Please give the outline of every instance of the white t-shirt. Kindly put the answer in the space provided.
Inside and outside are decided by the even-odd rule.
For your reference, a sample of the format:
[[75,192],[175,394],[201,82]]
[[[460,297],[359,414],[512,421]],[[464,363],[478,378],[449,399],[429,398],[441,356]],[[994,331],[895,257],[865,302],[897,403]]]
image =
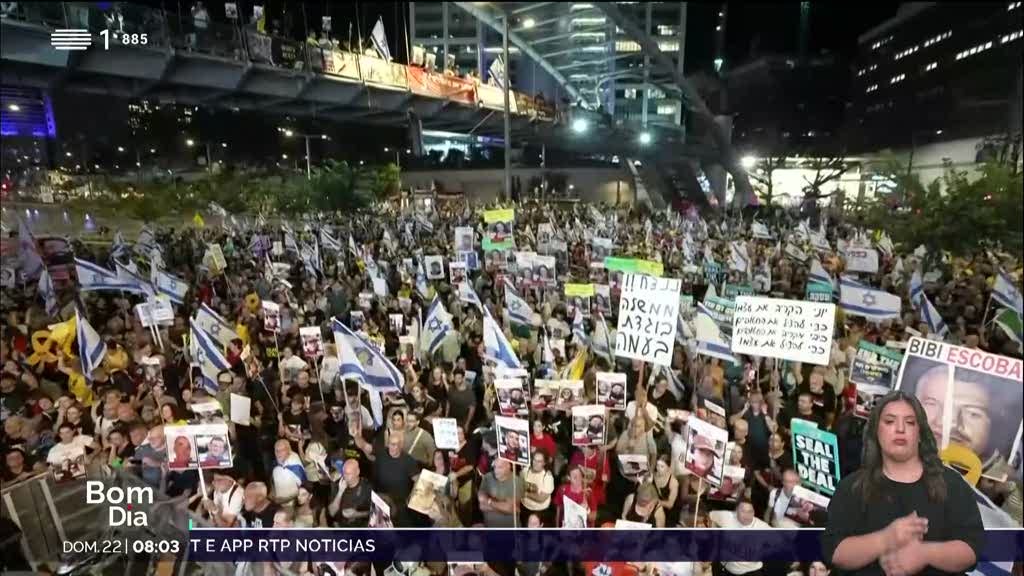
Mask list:
[[540,498],[540,504],[536,504],[537,500],[533,500],[522,497],[522,503],[525,508],[535,511],[541,511],[549,508],[551,497],[555,488],[552,474],[546,470],[539,473],[533,472],[532,468],[522,471],[522,479],[524,483],[531,484],[537,486],[539,493],[532,495]]
[[[710,519],[714,525],[722,528],[735,529],[753,529],[757,530],[766,529],[770,529],[770,526],[761,519],[754,517],[750,525],[742,525],[738,520],[735,511],[723,510],[709,512]],[[725,570],[730,574],[737,576],[758,570],[762,568],[763,562],[726,562],[724,566]]]
[[676,476],[682,476],[690,473],[685,467],[684,459],[686,452],[686,435],[682,433],[677,434],[673,434],[670,445],[671,451],[671,460],[673,464],[673,471]]
[[85,455],[85,448],[93,443],[92,436],[82,435],[75,436],[70,444],[66,444],[61,442],[51,447],[47,455],[47,462],[52,465],[59,466],[66,460],[72,460]]
[[221,492],[214,490],[212,500],[222,516],[226,514],[232,515],[237,519],[242,510],[245,489],[235,483],[227,492]]

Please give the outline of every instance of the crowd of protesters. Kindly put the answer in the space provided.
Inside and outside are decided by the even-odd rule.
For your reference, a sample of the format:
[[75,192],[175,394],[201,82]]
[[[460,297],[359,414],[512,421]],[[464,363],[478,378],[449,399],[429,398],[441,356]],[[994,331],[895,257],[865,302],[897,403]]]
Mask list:
[[[251,251],[250,236],[260,234],[282,241],[280,225],[189,227],[154,231],[166,270],[189,283],[189,295],[156,341],[132,308],[143,298],[111,291],[79,292],[73,284],[58,291],[60,313],[48,316],[33,281],[4,290],[0,352],[5,486],[61,468],[70,454],[86,453],[85,465],[119,469],[176,498],[214,526],[367,527],[371,522],[373,493],[388,505],[394,527],[562,527],[565,498],[587,509],[587,526],[611,526],[620,519],[664,527],[789,527],[797,524],[785,511],[799,479],[793,466],[790,420],[800,418],[837,433],[844,475],[858,469],[863,418],[855,414],[856,391],[847,378],[858,342],[907,341],[909,328],[923,328],[906,295],[914,246],[883,252],[879,272],[867,281],[904,298],[904,318],[875,323],[839,312],[828,366],[741,357],[739,365],[693,353],[692,346],[676,345],[670,373],[596,353],[574,337],[562,283],[608,283],[607,271],[591,268],[591,237],[611,237],[616,255],[662,260],[666,276],[683,279],[683,292],[700,301],[708,288],[708,278],[687,268],[683,231],[701,253],[728,262],[727,239],[745,241],[755,270],[770,270],[768,294],[803,300],[809,267],[779,251],[779,241],[796,229],[797,220],[771,222],[774,240],[755,240],[742,220],[704,222],[692,215],[649,214],[626,208],[563,208],[531,203],[515,207],[515,250],[536,250],[539,225],[549,223],[566,250],[558,256],[558,283],[514,286],[540,317],[534,325],[512,328],[503,305],[506,282],[517,283],[514,255],[493,258],[481,252],[482,213],[458,204],[411,217],[389,206],[343,219],[290,223],[299,239],[315,237],[322,225],[352,246],[322,251],[320,270],[312,270],[288,250],[272,259],[289,264],[287,272],[266,274],[271,256]],[[530,408],[530,466],[513,466],[499,454],[493,416],[500,413],[478,307],[463,300],[448,278],[431,280],[424,295],[402,261],[437,254],[454,261],[453,235],[457,226],[473,226],[482,269],[469,271],[467,280],[491,316],[502,324],[519,359],[535,378],[577,370],[582,357],[583,404],[596,404],[595,372],[624,372],[627,410],[610,412],[603,445],[573,447],[566,407]],[[925,288],[951,328],[945,341],[1019,358],[1018,344],[983,322],[992,278],[1001,267],[1019,273],[1019,259],[980,249],[972,258],[934,264],[943,275]],[[208,494],[201,494],[197,469],[170,470],[164,427],[198,420],[192,406],[217,401],[228,415],[232,395],[251,398],[251,423],[229,422],[233,466],[204,472]],[[403,373],[405,389],[384,394],[378,423],[370,393],[353,380],[341,380],[331,321],[337,319],[377,343]],[[724,409],[716,424],[729,431],[729,463],[744,470],[717,487],[696,480],[682,462],[689,416],[716,422],[709,404]],[[184,339],[198,305],[205,304],[233,323],[237,337],[223,350],[231,368],[218,373],[216,386],[201,387]],[[76,308],[102,336],[107,350],[101,366],[86,376],[75,353],[54,347],[52,361],[39,360],[31,335],[73,315]],[[435,296],[452,315],[455,331],[434,354],[402,355],[400,338],[422,319]],[[1021,524],[1020,477],[1001,459],[1008,480],[979,483],[979,488]],[[825,565],[686,565],[687,572],[828,574]],[[419,477],[425,469],[448,479],[425,513],[408,507]],[[458,449],[437,449],[431,421],[448,416],[458,422]],[[319,326],[326,343],[322,357],[304,357],[299,328]],[[74,243],[75,257],[114,267],[109,249]],[[380,268],[387,294],[363,302],[359,295],[375,291],[366,269],[370,260]],[[214,274],[202,258],[211,244],[222,246],[227,270]],[[617,455],[643,455],[650,465],[641,475],[621,469]],[[265,331],[262,301],[280,304],[279,331]],[[857,231],[835,223],[826,229],[832,247]],[[549,366],[542,350],[545,337],[566,343]],[[844,267],[840,255],[821,254],[824,267],[837,277]],[[605,322],[614,328],[618,303],[614,291]],[[559,570],[553,566],[523,566],[520,573]],[[144,270],[150,254],[138,249],[134,256]],[[159,376],[147,376],[144,365],[159,362]],[[593,335],[597,309],[586,319],[586,332]],[[680,573],[678,568],[646,566],[657,573]],[[724,281],[740,281],[742,274],[733,270]],[[803,525],[820,525],[822,518],[810,516]],[[402,315],[400,331],[392,316]]]

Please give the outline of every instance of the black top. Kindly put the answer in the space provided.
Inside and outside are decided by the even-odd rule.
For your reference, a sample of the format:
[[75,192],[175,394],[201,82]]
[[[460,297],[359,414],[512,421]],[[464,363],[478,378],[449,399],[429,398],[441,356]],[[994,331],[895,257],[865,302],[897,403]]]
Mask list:
[[[926,484],[923,479],[910,483],[901,483],[885,478],[877,501],[867,505],[853,490],[853,485],[864,472],[860,471],[842,479],[828,509],[828,525],[822,537],[823,557],[830,563],[836,549],[845,538],[867,534],[886,528],[892,521],[916,511],[918,515],[928,519],[928,530],[923,540],[930,542],[961,540],[970,546],[978,558],[984,546],[984,529],[977,502],[972,490],[959,473],[948,468],[943,468],[948,497],[942,504],[929,501]],[[850,572],[834,569],[833,574],[856,574],[860,576],[882,576],[884,572],[877,561],[859,570]],[[928,566],[920,574],[931,576],[948,574]]]

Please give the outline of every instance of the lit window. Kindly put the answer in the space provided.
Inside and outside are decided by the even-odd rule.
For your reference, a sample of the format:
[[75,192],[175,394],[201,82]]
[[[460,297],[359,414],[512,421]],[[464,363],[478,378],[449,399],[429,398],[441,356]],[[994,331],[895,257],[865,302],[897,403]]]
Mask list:
[[1009,3],[1007,10],[1007,11],[1011,11],[1015,9],[1020,8],[1021,4],[1020,0],[1017,2],[1013,2]]
[[640,45],[636,41],[626,40],[616,40],[616,52],[640,52]]
[[872,84],[866,89],[866,93],[870,93],[878,89],[878,85],[876,84]]
[[902,51],[902,52],[898,53],[894,56],[894,60],[899,60],[916,52],[920,47],[916,45]]
[[657,31],[658,35],[663,36],[675,36],[677,33],[677,27],[673,25],[657,25]]
[[869,71],[873,71],[872,72],[876,70],[878,66],[877,64],[874,64],[869,67]]
[[636,88],[624,89],[624,99],[636,99],[638,92]]
[[956,55],[955,60],[960,60],[974,55],[989,49],[993,46],[993,42],[990,41],[984,44],[980,44],[969,49],[960,52]]
[[592,25],[603,24],[607,21],[604,17],[581,17],[577,18],[572,18],[569,23],[573,26],[579,25],[582,26]]
[[934,61],[925,66],[925,72],[927,72],[936,69],[938,64]]
[[659,104],[657,107],[657,115],[674,115],[676,112],[676,106],[672,104]]
[[677,52],[679,49],[679,42],[674,40],[672,41],[661,41],[658,43],[659,49],[663,52]]
[[891,79],[890,84],[895,84],[900,82],[905,79],[905,74],[898,74],[900,75],[893,76]]
[[1001,39],[1001,44],[1003,44],[1014,41],[1021,38],[1024,33],[1024,31],[1018,31],[1008,35],[1004,35]]
[[865,69],[859,69],[857,73],[857,77],[861,77],[865,75],[866,71]]

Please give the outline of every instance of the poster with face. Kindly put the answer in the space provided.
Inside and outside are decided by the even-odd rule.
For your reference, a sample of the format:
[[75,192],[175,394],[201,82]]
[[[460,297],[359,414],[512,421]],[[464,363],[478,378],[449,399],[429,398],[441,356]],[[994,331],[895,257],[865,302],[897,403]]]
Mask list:
[[399,361],[403,363],[409,363],[415,356],[415,352],[416,338],[408,335],[399,336]]
[[387,502],[376,492],[371,491],[371,514],[369,520],[369,527],[374,528],[393,528],[393,523],[391,516],[391,509]]
[[649,461],[647,456],[642,455],[620,454],[618,457],[621,473],[626,477],[632,479],[637,479],[647,475],[649,471]]
[[276,303],[264,300],[262,303],[262,308],[264,315],[264,330],[270,332],[278,332],[280,329],[280,306]]
[[604,262],[605,258],[612,255],[613,243],[611,239],[607,238],[602,238],[594,237],[591,242],[591,262]]
[[611,302],[611,290],[609,285],[605,284],[595,284],[594,309],[606,317],[610,315],[612,309]]
[[588,405],[586,406],[576,406],[572,408],[572,444],[576,446],[599,446],[604,443],[606,428],[606,410],[604,406],[596,405]]
[[516,251],[514,256],[513,281],[517,288],[521,290],[529,287],[534,284],[534,262],[537,256],[534,252],[528,252]]
[[501,414],[505,416],[512,416],[527,417],[529,412],[528,395],[524,379],[518,378],[503,378],[495,380],[495,387],[498,399],[499,407]]
[[445,277],[444,262],[444,256],[436,255],[425,256],[425,265],[427,278],[433,280],[443,279]]
[[467,270],[471,270],[475,271],[480,269],[480,263],[478,254],[474,251],[470,252],[459,252],[458,257],[459,261],[464,263]]
[[372,306],[374,296],[372,292],[360,292],[357,297],[358,301],[358,305],[360,309],[365,310],[369,310]]
[[561,380],[555,381],[558,386],[558,394],[555,403],[555,407],[559,409],[568,410],[583,401],[584,383],[582,380]]
[[529,421],[525,419],[500,416],[495,416],[495,427],[498,446],[498,457],[521,466],[530,466],[529,438]]
[[622,373],[616,373],[598,372],[596,375],[597,393],[598,403],[612,410],[625,410],[626,406],[626,374]]
[[786,517],[803,526],[811,525],[814,517],[820,515],[824,516],[830,502],[830,498],[812,491],[802,486],[798,486],[794,488],[793,493],[785,513]]
[[688,421],[688,441],[684,464],[694,475],[717,487],[721,485],[722,481],[726,447],[728,439],[727,431],[712,425],[698,418],[691,416]]
[[143,379],[146,384],[151,387],[157,386],[164,387],[164,378],[159,358],[155,357],[144,357],[141,361]]
[[486,253],[486,265],[491,270],[500,270],[504,271],[509,269],[509,256],[514,253],[510,250],[495,250]]
[[430,470],[423,469],[420,474],[409,498],[408,507],[422,514],[429,515],[434,507],[438,496],[444,496],[448,482],[448,477],[436,473]]
[[320,327],[316,326],[300,327],[300,336],[302,344],[303,355],[308,358],[318,358],[323,356],[324,352],[324,347],[322,335]]
[[449,263],[449,267],[450,281],[453,286],[467,281],[467,266],[465,262],[459,261],[453,261]]
[[551,288],[557,286],[557,279],[556,268],[557,264],[555,256],[538,256],[534,258],[533,279],[535,284]]
[[227,434],[215,434],[197,433],[194,435],[199,465],[203,468],[227,468],[232,466],[232,459],[230,442]]
[[363,329],[365,322],[365,317],[363,312],[358,310],[350,311],[350,328],[354,331],[359,331]]
[[589,278],[592,284],[607,284],[608,280],[608,272],[603,261],[601,262],[591,262],[589,268]]
[[515,209],[498,209],[484,211],[485,233],[483,241],[483,247],[485,251],[500,250],[507,250],[514,247],[513,228],[515,217]]
[[537,236],[538,252],[543,253],[547,252],[554,237],[554,231],[551,223],[543,223],[538,225]]
[[562,528],[575,529],[581,529],[587,526],[588,511],[586,506],[577,503],[564,494],[563,496],[563,515]]
[[913,336],[908,344],[899,373],[897,388],[918,398],[925,410],[929,426],[941,450],[954,443],[964,446],[977,455],[982,464],[982,476],[998,481],[1005,481],[1005,465],[1018,450],[1021,440],[1021,427],[1024,392],[1021,383],[1024,366],[1020,360]]
[[533,390],[532,405],[535,410],[542,411],[554,406],[556,397],[558,396],[558,381],[554,380],[535,380]]
[[177,470],[194,469],[198,467],[198,457],[193,436],[189,430],[189,426],[171,426],[165,427],[166,445],[168,456],[168,469]]
[[472,227],[455,227],[454,250],[457,253],[474,251],[474,232]]

